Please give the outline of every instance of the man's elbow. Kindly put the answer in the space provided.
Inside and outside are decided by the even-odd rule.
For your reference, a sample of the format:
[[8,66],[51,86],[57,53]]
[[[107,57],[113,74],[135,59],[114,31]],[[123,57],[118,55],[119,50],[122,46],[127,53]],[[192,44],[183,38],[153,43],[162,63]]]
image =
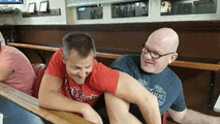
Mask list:
[[180,118],[182,117],[175,117],[171,119],[174,119],[172,120],[178,123],[184,123],[184,117]]
[[122,114],[121,112],[124,112],[122,111],[120,112],[119,113],[117,112],[118,113],[113,113],[109,114],[108,112],[108,115],[110,124],[119,124],[122,122],[120,122],[123,118],[126,113],[124,113]]
[[171,117],[175,122],[180,123],[185,123],[185,122],[187,118],[187,116],[191,116],[191,114],[187,115],[188,111],[189,113],[188,109],[183,110],[185,111],[179,112],[175,112],[175,111],[171,109],[168,111]]
[[121,123],[117,120],[115,119],[111,119],[113,120],[110,120],[110,124],[119,124]]
[[44,108],[46,108],[47,104],[46,105],[47,99],[46,101],[43,96],[42,98],[39,94],[39,107]]
[[44,108],[48,108],[48,104],[49,105],[51,101],[49,100],[50,96],[49,98],[49,93],[45,93],[39,92],[39,97],[38,95],[39,103],[39,107]]
[[158,102],[158,100],[156,96],[152,95],[151,98],[154,103],[159,105]]
[[155,105],[155,106],[159,107],[159,103],[158,102],[157,97],[151,94],[152,95],[145,96],[145,99],[142,99],[146,102],[147,100],[150,104],[151,102],[151,105]]

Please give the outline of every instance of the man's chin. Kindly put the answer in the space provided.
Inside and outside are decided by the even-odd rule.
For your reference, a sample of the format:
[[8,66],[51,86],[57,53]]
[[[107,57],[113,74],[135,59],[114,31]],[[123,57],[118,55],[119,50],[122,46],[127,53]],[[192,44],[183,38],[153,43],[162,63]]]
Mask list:
[[83,85],[85,82],[85,80],[81,81],[80,80],[78,81],[74,80],[77,85]]
[[154,73],[154,70],[153,69],[148,67],[144,67],[144,69],[142,66],[142,70],[147,73]]
[[83,83],[85,82],[76,82],[76,84],[81,85],[85,84]]

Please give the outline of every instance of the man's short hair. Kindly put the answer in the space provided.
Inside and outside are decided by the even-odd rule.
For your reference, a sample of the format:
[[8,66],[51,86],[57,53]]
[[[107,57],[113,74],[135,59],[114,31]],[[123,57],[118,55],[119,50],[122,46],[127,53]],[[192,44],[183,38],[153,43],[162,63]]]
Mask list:
[[64,55],[67,56],[69,54],[72,49],[76,50],[81,57],[87,57],[91,51],[92,50],[93,50],[95,54],[96,52],[94,41],[93,39],[89,34],[80,32],[75,33],[71,32],[71,33],[66,34],[63,39],[63,41]]

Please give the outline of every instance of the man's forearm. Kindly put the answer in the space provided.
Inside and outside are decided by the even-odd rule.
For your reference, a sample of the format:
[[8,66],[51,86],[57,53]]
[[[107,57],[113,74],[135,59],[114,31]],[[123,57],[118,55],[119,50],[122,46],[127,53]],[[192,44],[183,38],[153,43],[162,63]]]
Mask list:
[[87,107],[89,105],[86,103],[80,102],[70,99],[66,97],[61,94],[54,92],[51,91],[51,92],[46,95],[47,96],[40,95],[39,98],[39,103],[40,107],[56,110],[67,111],[71,112],[82,113],[83,109]]
[[158,106],[157,98],[153,95],[132,77],[126,73],[120,72],[120,77],[118,87],[116,91],[116,96],[123,99],[128,102],[132,103],[137,104],[140,109],[143,116],[144,116],[145,120],[148,124],[161,124],[161,117],[159,109],[159,104]]
[[[151,99],[144,100],[146,101],[144,102],[140,102],[138,105],[145,120],[148,124],[161,124],[161,117],[159,111],[159,105],[157,101],[157,98],[153,96],[152,98],[151,96]],[[146,104],[144,104],[145,103],[146,103]],[[147,104],[149,104],[147,105],[146,105]]]
[[220,124],[220,117],[216,117],[203,114],[190,109],[188,109],[186,115],[185,115],[180,123],[184,123],[197,124]]
[[138,120],[135,116],[128,112],[127,113],[123,113],[123,115],[118,116],[114,118],[110,118],[110,124],[142,124],[142,122]]
[[135,116],[130,113],[129,114],[129,110],[130,104],[122,99],[119,98],[111,94],[107,93],[105,93],[105,101],[107,109],[108,117],[109,115],[110,124],[141,124],[141,123]]

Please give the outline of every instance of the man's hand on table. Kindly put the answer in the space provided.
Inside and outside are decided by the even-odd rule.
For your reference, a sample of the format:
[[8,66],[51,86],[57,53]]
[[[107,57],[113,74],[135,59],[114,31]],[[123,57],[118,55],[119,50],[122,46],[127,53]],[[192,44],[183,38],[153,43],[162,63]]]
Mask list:
[[84,108],[83,106],[82,115],[83,113],[83,118],[92,122],[96,124],[103,124],[101,117],[99,115],[90,105],[86,104]]

